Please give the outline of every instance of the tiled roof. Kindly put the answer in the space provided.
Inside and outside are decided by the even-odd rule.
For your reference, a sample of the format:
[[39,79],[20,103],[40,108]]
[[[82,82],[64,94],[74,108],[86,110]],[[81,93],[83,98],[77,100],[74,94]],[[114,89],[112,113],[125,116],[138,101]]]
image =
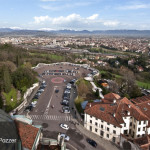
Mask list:
[[[111,102],[111,98],[110,99],[110,101],[108,99],[106,104],[104,100],[103,103],[88,103],[86,107],[85,112],[86,113],[90,115],[100,119],[116,126],[120,127],[122,126],[120,125],[124,123],[123,118],[124,117],[128,116],[132,116],[137,120],[148,120],[148,117],[138,108],[131,102],[125,97],[119,100],[120,96],[117,96],[118,99],[115,104]],[[114,97],[114,94],[108,94],[107,93],[107,97],[110,97],[110,96],[111,95]],[[108,100],[109,102],[108,104]],[[91,108],[90,106],[91,104]],[[115,113],[115,117],[114,115]],[[105,99],[105,96],[104,97]]]
[[34,127],[31,125],[27,124],[17,121],[15,121],[17,129],[18,129],[18,133],[20,137],[22,144],[22,145],[24,148],[28,148],[30,150],[32,149],[34,142],[36,138],[37,134],[39,130],[38,128]]
[[133,99],[131,99],[132,102],[136,104],[138,103],[142,103],[148,101],[150,101],[150,95],[146,95],[148,96],[144,96]]
[[109,100],[113,101],[115,98],[116,100],[120,99],[120,96],[117,94],[113,93],[109,93],[105,95],[104,94],[104,98],[105,100]]

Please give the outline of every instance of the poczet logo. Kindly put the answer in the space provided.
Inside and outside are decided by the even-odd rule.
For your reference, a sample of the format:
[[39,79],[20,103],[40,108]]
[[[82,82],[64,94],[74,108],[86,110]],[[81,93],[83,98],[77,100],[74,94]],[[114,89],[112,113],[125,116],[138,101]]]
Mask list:
[[18,139],[6,139],[0,138],[0,142],[5,143],[16,143],[16,140]]

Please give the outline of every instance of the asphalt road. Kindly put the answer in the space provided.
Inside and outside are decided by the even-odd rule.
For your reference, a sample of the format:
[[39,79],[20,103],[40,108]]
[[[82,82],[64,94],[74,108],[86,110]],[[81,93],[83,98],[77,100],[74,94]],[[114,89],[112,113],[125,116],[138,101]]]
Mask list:
[[[58,133],[66,133],[66,135],[70,136],[70,140],[71,141],[67,142],[67,147],[72,150],[93,150],[91,149],[104,150],[102,146],[98,145],[97,148],[94,148],[86,142],[86,137],[77,130],[75,126],[72,122],[72,118],[76,117],[75,116],[74,109],[72,109],[73,105],[74,98],[75,98],[77,94],[76,89],[72,88],[71,92],[70,105],[71,114],[66,114],[62,113],[62,105],[60,104],[62,100],[64,89],[65,91],[66,85],[66,84],[72,80],[72,79],[76,78],[76,79],[86,74],[90,73],[90,71],[86,69],[82,68],[79,68],[78,73],[74,76],[64,75],[60,76],[52,75],[47,75],[43,76],[43,80],[45,80],[47,85],[44,92],[43,92],[38,100],[37,104],[33,111],[29,112],[29,115],[33,121],[33,124],[38,125],[42,125],[43,127],[43,136],[46,137],[57,139]],[[39,74],[41,74],[46,70],[59,70],[65,69],[63,70],[70,69],[74,69],[75,67],[74,66],[64,65],[60,65],[58,66],[48,66],[40,68],[36,70]],[[69,130],[65,130],[59,127],[60,123],[64,123],[68,125],[69,125]],[[59,77],[64,79],[58,83],[53,83],[54,79],[59,79]],[[55,91],[57,88],[59,91],[57,94]],[[66,79],[66,82],[62,81]],[[52,105],[54,105],[54,108],[52,108]]]

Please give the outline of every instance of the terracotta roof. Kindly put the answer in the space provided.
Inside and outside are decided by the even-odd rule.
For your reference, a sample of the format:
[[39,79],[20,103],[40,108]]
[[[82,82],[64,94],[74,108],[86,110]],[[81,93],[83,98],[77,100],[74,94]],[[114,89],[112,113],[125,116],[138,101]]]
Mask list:
[[28,148],[30,150],[32,149],[34,142],[36,138],[37,134],[39,130],[38,128],[34,127],[31,125],[27,124],[17,121],[15,121],[17,129],[18,129],[18,133],[22,142],[22,146],[25,148]]
[[[100,119],[116,126],[121,127],[123,126],[119,125],[124,123],[123,118],[124,117],[128,116],[132,116],[137,120],[148,120],[148,117],[138,108],[131,102],[125,97],[121,99],[117,99],[119,100],[115,102],[117,103],[88,103],[85,109],[85,113],[89,114],[90,115]],[[112,115],[115,114],[115,117]],[[109,96],[112,95],[111,93]],[[91,108],[90,106],[91,104]]]
[[145,96],[139,97],[138,97],[134,99],[131,99],[131,100],[134,104],[141,103],[148,101],[150,101],[150,95]]
[[113,101],[115,98],[117,100],[121,98],[118,94],[113,93],[109,93],[105,95],[104,94],[104,98],[105,100],[109,100]]

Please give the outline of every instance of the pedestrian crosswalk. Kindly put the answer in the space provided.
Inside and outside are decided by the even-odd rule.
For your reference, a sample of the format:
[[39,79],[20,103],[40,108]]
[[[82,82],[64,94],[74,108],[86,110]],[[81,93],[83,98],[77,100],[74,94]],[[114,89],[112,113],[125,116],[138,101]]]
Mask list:
[[70,121],[71,120],[71,116],[67,115],[69,116],[65,116],[51,115],[29,115],[32,120],[49,120],[62,121]]

